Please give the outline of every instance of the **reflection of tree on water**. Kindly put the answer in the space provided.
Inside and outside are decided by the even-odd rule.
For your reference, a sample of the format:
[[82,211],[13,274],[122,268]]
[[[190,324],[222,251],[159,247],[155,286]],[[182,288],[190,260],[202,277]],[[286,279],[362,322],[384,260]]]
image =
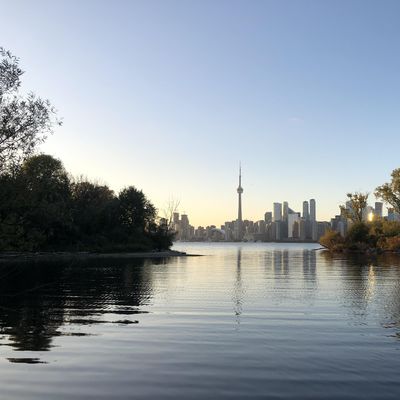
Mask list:
[[340,298],[349,311],[352,321],[358,324],[363,324],[367,323],[369,318],[379,315],[381,325],[400,328],[400,257],[397,255],[392,255],[388,254],[373,258],[355,254],[349,255],[345,257],[333,255],[328,252],[322,253],[327,265],[333,272],[339,268],[338,274],[341,286]]
[[141,260],[116,260],[94,260],[71,263],[63,262],[19,263],[12,264],[8,263],[0,265],[0,333],[7,336],[12,346],[19,350],[49,350],[53,337],[62,334],[58,329],[65,323],[77,321],[90,323],[105,322],[98,318],[106,312],[121,315],[123,319],[128,319],[130,314],[140,313],[138,307],[148,303],[152,295],[151,268],[143,268],[145,262]]

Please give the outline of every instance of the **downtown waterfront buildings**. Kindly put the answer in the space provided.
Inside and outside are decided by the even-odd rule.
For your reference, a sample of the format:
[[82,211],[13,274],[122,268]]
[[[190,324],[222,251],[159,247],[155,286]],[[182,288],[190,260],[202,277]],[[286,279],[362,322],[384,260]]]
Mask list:
[[[176,240],[185,241],[253,241],[276,242],[318,242],[327,229],[332,229],[344,236],[350,224],[343,212],[337,215],[329,221],[318,221],[316,199],[303,200],[301,212],[291,209],[287,201],[273,203],[271,211],[266,211],[262,220],[254,221],[243,219],[242,198],[243,193],[241,167],[239,167],[239,184],[237,189],[238,199],[238,212],[236,220],[227,221],[220,227],[213,225],[205,227],[200,226],[196,228],[190,225],[188,214],[174,213],[172,220],[172,228],[176,233]],[[383,217],[383,202],[375,202],[374,207],[368,206],[364,209],[363,218],[367,221],[376,218],[383,218],[400,221],[400,215],[395,213],[389,208],[387,216]],[[351,212],[350,202],[346,202],[346,209]]]

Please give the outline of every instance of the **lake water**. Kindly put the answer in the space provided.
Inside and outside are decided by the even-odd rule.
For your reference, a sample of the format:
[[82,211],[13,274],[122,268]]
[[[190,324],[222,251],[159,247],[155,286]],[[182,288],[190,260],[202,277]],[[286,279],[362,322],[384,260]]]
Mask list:
[[156,260],[94,260],[83,262],[0,264],[0,399],[205,399],[400,399],[400,257],[388,257],[373,261],[359,259],[333,258],[307,244],[250,244],[179,244],[174,248],[205,256]]

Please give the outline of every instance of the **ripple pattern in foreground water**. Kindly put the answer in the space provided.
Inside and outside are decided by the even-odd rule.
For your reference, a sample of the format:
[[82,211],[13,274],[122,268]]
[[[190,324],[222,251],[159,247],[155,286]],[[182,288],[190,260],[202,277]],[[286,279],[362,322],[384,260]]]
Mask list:
[[384,257],[372,259],[333,257],[316,250],[314,245],[274,244],[180,244],[175,248],[204,256],[161,260],[98,260],[49,263],[0,263],[0,399],[204,399],[399,399],[400,395],[400,257]]

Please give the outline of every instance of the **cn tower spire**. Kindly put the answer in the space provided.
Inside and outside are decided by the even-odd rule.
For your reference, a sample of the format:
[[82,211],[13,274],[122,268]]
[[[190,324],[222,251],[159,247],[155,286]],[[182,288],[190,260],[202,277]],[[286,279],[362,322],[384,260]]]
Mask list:
[[242,209],[242,201],[241,196],[243,192],[243,189],[241,183],[241,162],[239,165],[239,185],[237,189],[238,197],[238,209],[237,230],[237,240],[242,240],[243,238],[243,230]]

